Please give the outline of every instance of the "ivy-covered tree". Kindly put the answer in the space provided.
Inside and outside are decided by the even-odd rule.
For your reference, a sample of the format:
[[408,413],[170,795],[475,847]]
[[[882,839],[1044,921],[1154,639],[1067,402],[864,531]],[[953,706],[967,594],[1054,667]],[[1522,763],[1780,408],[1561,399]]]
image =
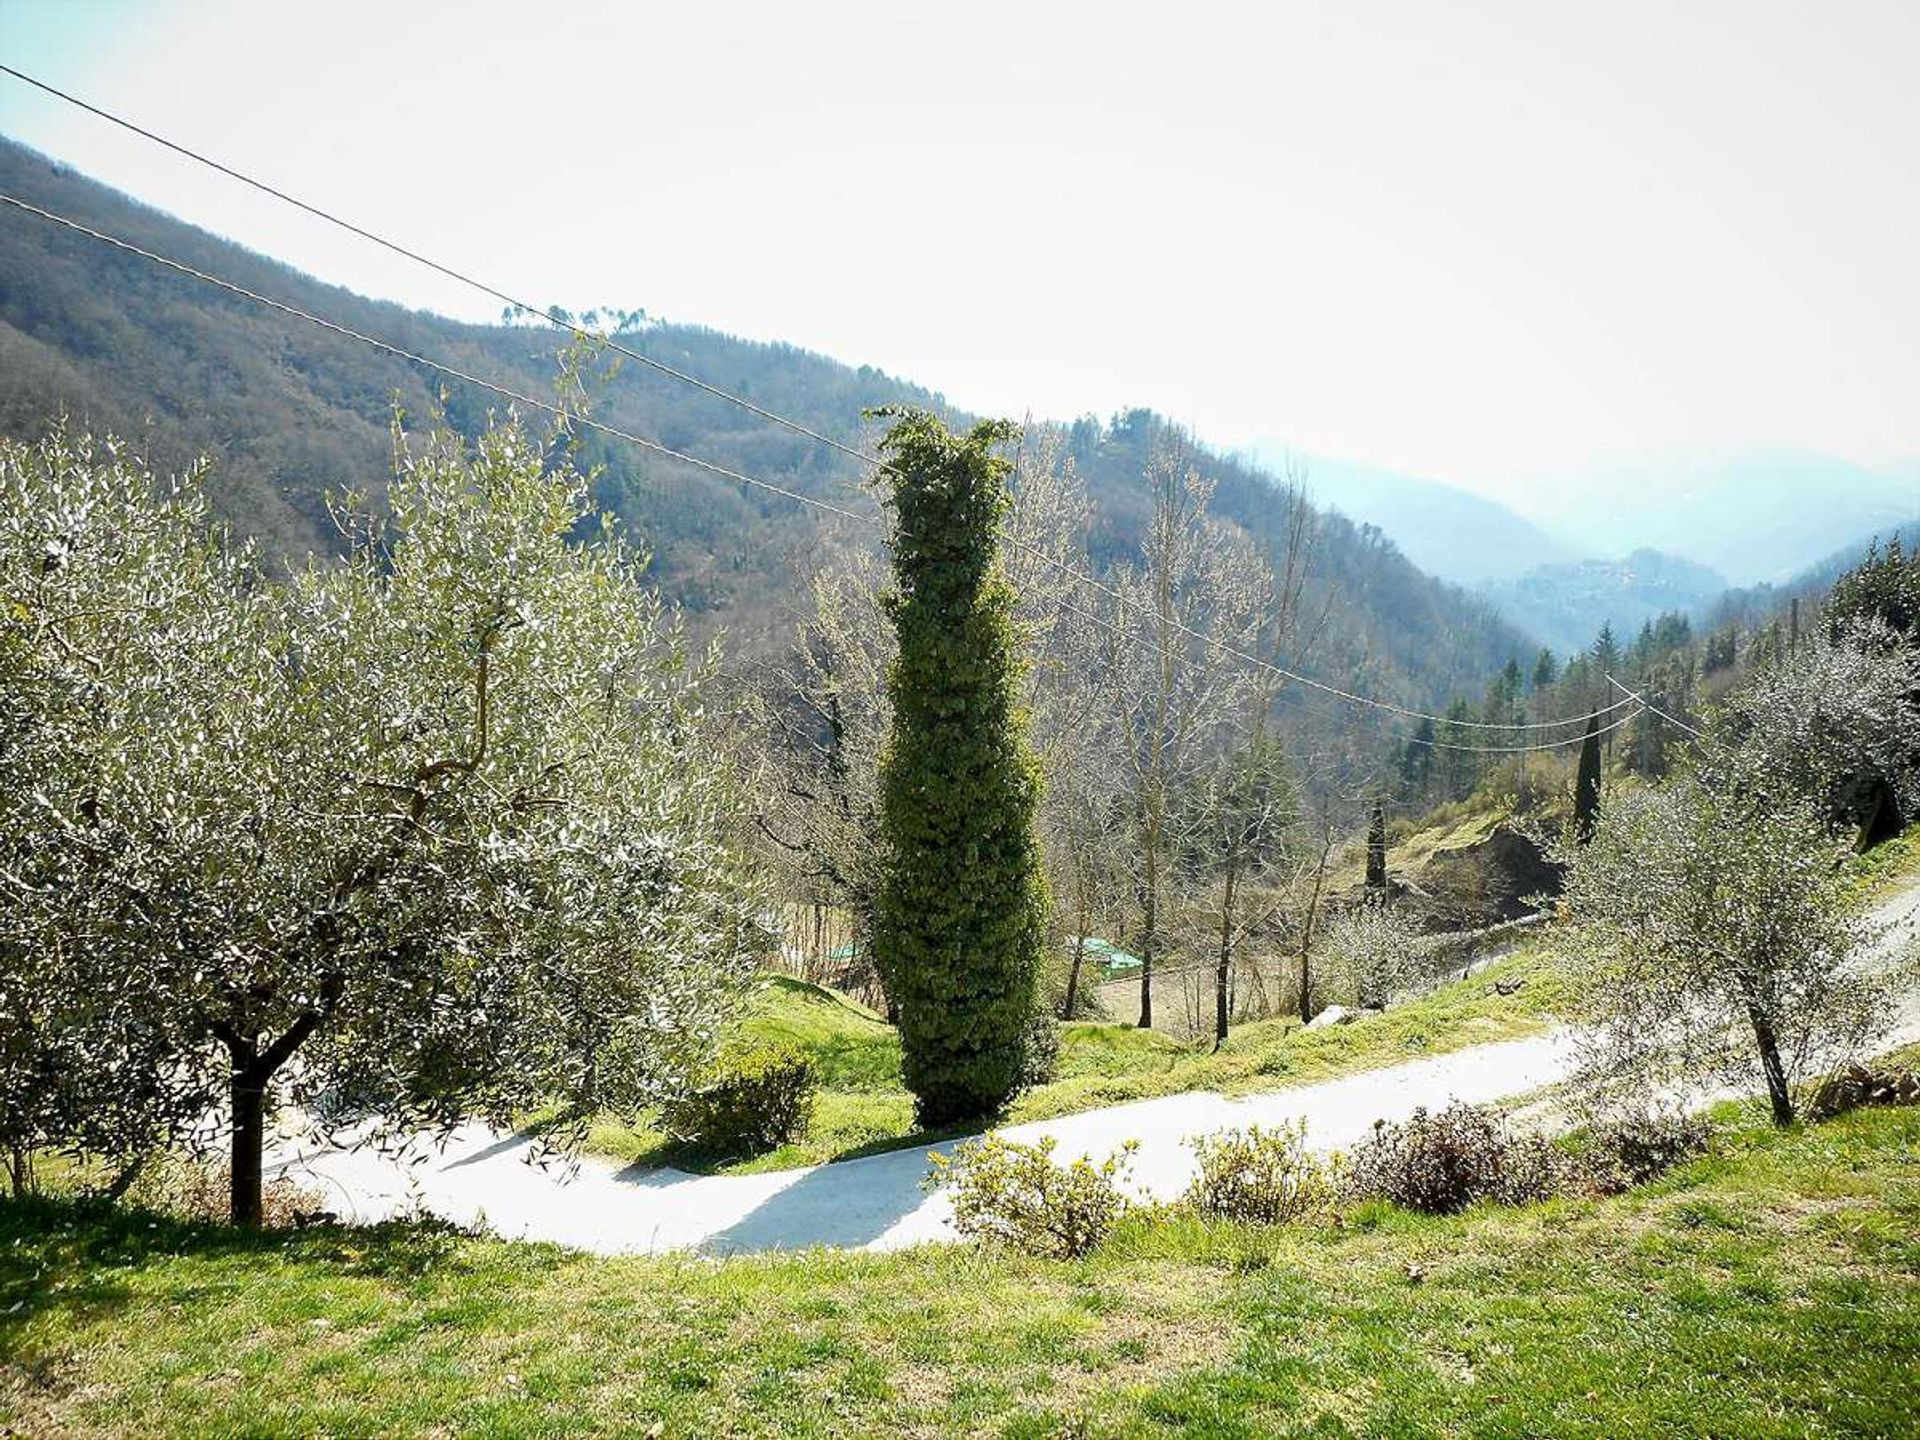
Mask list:
[[875,957],[898,1017],[905,1079],[922,1125],[940,1125],[993,1114],[1015,1093],[1021,1079],[1046,934],[1047,898],[1036,824],[1041,779],[1026,733],[1014,595],[999,554],[1011,466],[995,450],[1017,432],[1008,424],[989,421],[957,437],[931,413],[898,411],[880,447],[887,464],[880,476],[895,509],[894,588],[885,600],[899,643],[888,681],[894,719],[881,769],[881,811],[887,854],[874,920]]

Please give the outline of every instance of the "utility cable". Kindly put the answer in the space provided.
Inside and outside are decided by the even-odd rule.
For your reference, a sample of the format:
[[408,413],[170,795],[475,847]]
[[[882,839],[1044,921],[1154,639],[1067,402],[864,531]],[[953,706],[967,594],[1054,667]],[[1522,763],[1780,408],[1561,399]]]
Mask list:
[[[878,526],[879,520],[703,459],[586,416],[265,295],[5,193],[0,193],[1,203],[236,296],[526,406],[708,472],[857,524]],[[1477,730],[1525,730],[1557,728],[1592,718],[1586,715],[1552,722],[1502,724],[1450,719],[1340,689],[1284,668],[1173,619],[1170,625],[1215,650],[1342,701],[1440,725]],[[1475,753],[1524,753],[1580,743],[1584,736],[1574,735],[1536,745],[1472,747],[1414,738],[1412,743]],[[1121,592],[1057,560],[1039,547],[1019,541],[1020,547],[1128,608],[1138,609]],[[1146,637],[1128,633],[1077,606],[1063,606],[1121,637],[1141,644]],[[1604,715],[1638,702],[1630,695],[1594,714]]]
[[1641,694],[1629,689],[1610,674],[1605,674],[1605,678],[1629,700],[1636,702],[1648,711],[1695,738],[1706,739],[1704,732],[1670,714],[1666,711],[1654,705]]
[[[526,302],[490,284],[181,143],[2,62],[0,71],[49,95],[279,201],[488,296],[632,360],[867,465],[891,471],[887,461],[638,351],[611,336],[584,328],[554,311]],[[1526,732],[1556,730],[1575,721],[1499,722],[1452,720],[1339,689],[1203,634],[1175,619],[1167,620],[1174,628],[1244,663],[1350,703],[1371,706],[1412,720],[1427,720],[1475,730]],[[1108,585],[1028,543],[1013,539],[1009,542],[1080,583],[1090,586],[1125,608],[1130,602]],[[688,457],[680,457],[740,481],[743,477]],[[1622,707],[1623,702],[1600,711],[1606,715]]]

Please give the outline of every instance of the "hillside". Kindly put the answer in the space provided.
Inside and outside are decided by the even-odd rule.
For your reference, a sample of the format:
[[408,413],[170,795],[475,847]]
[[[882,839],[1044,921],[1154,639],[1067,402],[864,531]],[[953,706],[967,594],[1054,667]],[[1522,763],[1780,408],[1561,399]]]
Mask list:
[[1842,575],[1860,563],[1875,544],[1883,546],[1896,538],[1910,554],[1920,547],[1920,524],[1888,525],[1836,549],[1833,553],[1778,584],[1765,583],[1727,590],[1707,612],[1706,618],[1713,629],[1727,626],[1752,627],[1785,610],[1796,599],[1805,611],[1815,610]]
[[[226,517],[284,563],[335,547],[324,497],[349,486],[380,496],[392,402],[418,417],[440,404],[453,425],[472,433],[498,400],[375,352],[12,211],[0,217],[0,432],[35,436],[62,410],[80,425],[129,435],[163,468],[211,456],[216,500]],[[739,487],[622,444],[589,437],[583,458],[604,466],[599,497],[653,551],[656,579],[702,634],[726,628],[736,651],[764,652],[784,642],[801,582],[826,546],[873,543],[866,535],[837,535],[789,501]],[[1338,515],[1322,517],[1310,603],[1330,616],[1306,665],[1402,703],[1424,704],[1483,679],[1530,644],[1478,600],[1421,572],[1393,544]],[[185,225],[10,143],[0,143],[0,180],[8,192],[345,324],[537,395],[552,391],[556,333],[522,326],[470,326],[354,296]],[[635,364],[594,374],[596,414],[611,424],[850,509],[873,508],[848,458]],[[788,346],[745,342],[691,325],[649,324],[627,343],[846,442],[860,439],[863,408],[898,403],[929,405],[964,420],[933,390]],[[1162,420],[1142,410],[1072,425],[1069,441],[1096,500],[1095,554],[1107,564],[1135,553],[1147,501],[1139,469]],[[1287,505],[1277,485],[1254,467],[1202,453],[1219,482],[1217,509],[1269,544],[1282,543]]]
[[1610,624],[1617,636],[1630,636],[1648,621],[1670,612],[1686,614],[1700,610],[1727,590],[1724,578],[1704,565],[1644,547],[1616,561],[1592,560],[1538,566],[1512,581],[1483,586],[1481,591],[1503,616],[1530,631],[1562,655],[1585,650],[1603,626]]

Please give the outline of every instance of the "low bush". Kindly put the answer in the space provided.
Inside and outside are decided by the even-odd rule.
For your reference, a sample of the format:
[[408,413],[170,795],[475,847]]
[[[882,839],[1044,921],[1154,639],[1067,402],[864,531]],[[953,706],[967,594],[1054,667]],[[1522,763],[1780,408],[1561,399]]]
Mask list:
[[784,1043],[768,1043],[723,1056],[708,1077],[688,1094],[663,1108],[663,1126],[677,1139],[701,1151],[722,1156],[758,1153],[804,1138],[811,1120],[819,1083],[813,1060],[797,1047]]
[[1194,1210],[1206,1217],[1266,1224],[1282,1224],[1306,1219],[1327,1209],[1337,1194],[1337,1160],[1323,1160],[1306,1149],[1306,1127],[1303,1121],[1270,1128],[1229,1129],[1198,1137],[1192,1142],[1199,1168],[1185,1198]]
[[1509,1138],[1497,1117],[1481,1107],[1457,1102],[1437,1114],[1420,1107],[1401,1125],[1378,1120],[1371,1134],[1352,1149],[1343,1191],[1352,1200],[1383,1200],[1410,1209],[1437,1214],[1454,1213],[1482,1199],[1507,1204],[1533,1203],[1559,1193],[1567,1177],[1568,1163],[1562,1152],[1542,1137]]
[[1704,1117],[1679,1112],[1655,1111],[1610,1121],[1589,1130],[1580,1153],[1580,1176],[1588,1188],[1601,1195],[1621,1194],[1705,1153],[1712,1139],[1712,1124]]
[[1565,1151],[1544,1135],[1526,1134],[1506,1139],[1499,1166],[1499,1175],[1490,1198],[1503,1205],[1521,1206],[1541,1203],[1564,1193],[1569,1189],[1574,1169],[1571,1159]]
[[1864,1106],[1920,1104],[1920,1071],[1888,1064],[1877,1066],[1854,1064],[1846,1067],[1818,1086],[1807,1103],[1806,1112],[1809,1119],[1818,1120],[1830,1118]]
[[1131,1142],[1097,1166],[1085,1157],[1063,1166],[1054,1162],[1055,1139],[1046,1136],[1031,1146],[989,1136],[958,1146],[951,1156],[933,1152],[929,1187],[952,1189],[955,1227],[965,1237],[1006,1245],[1045,1258],[1069,1259],[1087,1255],[1106,1238],[1129,1204],[1119,1186],[1138,1144]]

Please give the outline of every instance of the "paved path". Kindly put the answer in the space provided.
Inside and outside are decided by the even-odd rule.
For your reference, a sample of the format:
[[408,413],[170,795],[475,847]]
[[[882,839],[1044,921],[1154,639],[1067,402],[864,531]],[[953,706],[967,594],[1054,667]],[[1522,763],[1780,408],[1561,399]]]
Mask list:
[[[922,1192],[929,1147],[768,1174],[699,1176],[668,1168],[621,1169],[587,1156],[571,1169],[527,1164],[530,1140],[470,1124],[444,1140],[416,1147],[407,1163],[367,1150],[335,1150],[285,1140],[269,1157],[268,1175],[286,1174],[321,1191],[342,1218],[373,1220],[421,1208],[461,1222],[483,1221],[501,1235],[551,1241],[601,1253],[691,1250],[717,1255],[820,1245],[882,1250],[953,1237],[947,1196]],[[1311,1145],[1319,1151],[1349,1147],[1379,1118],[1400,1120],[1417,1106],[1501,1100],[1535,1090],[1566,1077],[1573,1053],[1564,1031],[1528,1039],[1488,1044],[1332,1081],[1236,1098],[1194,1091],[1004,1129],[1015,1140],[1056,1137],[1059,1157],[1105,1156],[1130,1139],[1141,1142],[1132,1167],[1136,1191],[1169,1198],[1184,1189],[1193,1172],[1191,1138],[1226,1127],[1305,1119]],[[1906,943],[1920,928],[1919,881],[1879,906],[1879,918],[1897,927],[1884,946]],[[1920,1039],[1920,996],[1909,995],[1889,1044]]]

